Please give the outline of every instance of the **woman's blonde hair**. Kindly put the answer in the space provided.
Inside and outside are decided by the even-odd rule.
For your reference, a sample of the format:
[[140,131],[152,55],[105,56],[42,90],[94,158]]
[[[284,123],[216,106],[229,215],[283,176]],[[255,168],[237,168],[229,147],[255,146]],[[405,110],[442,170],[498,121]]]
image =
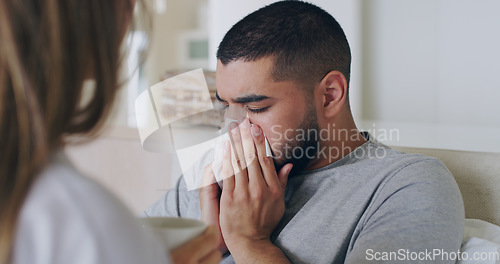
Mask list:
[[[50,154],[63,146],[66,136],[77,134],[91,134],[102,125],[104,118],[110,110],[118,87],[118,76],[122,52],[120,48],[133,12],[135,0],[0,0],[0,209],[0,263],[9,263],[15,234],[18,215],[31,186]],[[84,80],[89,78],[95,79],[95,89],[88,103],[81,105]]]

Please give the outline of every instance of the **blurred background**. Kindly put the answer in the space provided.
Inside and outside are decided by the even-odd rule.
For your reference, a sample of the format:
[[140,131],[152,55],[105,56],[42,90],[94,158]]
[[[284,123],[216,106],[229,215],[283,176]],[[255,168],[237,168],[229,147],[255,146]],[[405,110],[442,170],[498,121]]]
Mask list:
[[[370,132],[387,145],[491,152],[499,152],[500,140],[496,136],[500,127],[500,33],[500,1],[489,0],[309,0],[333,15],[343,27],[349,40],[353,56],[350,97],[354,115],[359,127]],[[66,151],[78,167],[110,188],[128,204],[134,212],[139,212],[173,186],[180,173],[179,162],[172,153],[149,153],[142,149],[137,130],[134,102],[138,94],[164,79],[192,69],[203,68],[210,90],[215,91],[214,75],[216,60],[215,55],[218,44],[228,29],[247,14],[274,1],[264,0],[245,1],[241,0],[146,0],[153,24],[147,59],[137,70],[137,59],[145,52],[142,40],[145,36],[141,30],[135,31],[129,41],[130,53],[123,73],[131,78],[120,94],[114,112],[102,136],[91,144],[69,147]],[[197,133],[216,130],[216,126],[192,120],[194,124],[185,127],[185,136],[189,137]]]

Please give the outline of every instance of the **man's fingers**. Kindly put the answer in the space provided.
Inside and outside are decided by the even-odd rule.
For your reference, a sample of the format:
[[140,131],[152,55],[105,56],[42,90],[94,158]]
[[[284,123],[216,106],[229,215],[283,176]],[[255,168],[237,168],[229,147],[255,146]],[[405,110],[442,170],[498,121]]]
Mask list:
[[232,193],[234,189],[235,185],[235,180],[233,168],[231,161],[231,145],[229,141],[225,141],[224,144],[223,156],[222,165],[223,190],[223,192],[228,192]]
[[279,186],[279,180],[277,176],[274,164],[272,157],[268,157],[266,151],[265,140],[262,129],[257,125],[254,124],[252,128],[252,133],[254,138],[255,144],[257,151],[258,157],[264,178],[267,185],[271,187],[275,186]]
[[243,147],[241,141],[240,131],[239,128],[238,123],[234,122],[231,122],[229,126],[230,127],[230,131],[228,132],[232,147],[232,153],[231,151],[232,157],[233,169],[235,173],[237,173],[246,167],[246,166],[243,153]]
[[[215,177],[210,163],[204,170],[204,179],[210,179],[211,184],[205,186],[199,189],[200,206],[201,216],[202,221],[209,225],[215,226],[217,233],[218,231],[219,241],[218,251],[226,253],[227,248],[224,242],[220,228],[220,217],[219,219],[220,212],[219,197],[220,199],[221,190],[218,185],[215,181]],[[207,258],[208,261],[211,261],[211,258]],[[214,263],[212,262],[206,262],[209,263]]]
[[254,139],[257,156],[260,162],[264,161],[263,160],[262,158],[267,156],[267,154],[265,144],[265,140],[262,129],[257,125],[254,124],[251,129],[251,132]]
[[199,263],[202,264],[217,264],[221,262],[222,256],[219,250],[215,250],[208,254],[210,255],[204,257]]
[[257,151],[255,145],[254,138],[251,131],[251,126],[248,118],[245,118],[240,125],[240,131],[247,169],[248,180],[252,186],[265,186],[265,181],[263,177],[260,165],[258,161]]
[[250,119],[246,118],[241,122],[240,126],[240,130],[242,143],[244,154],[245,162],[247,166],[252,163],[257,156],[253,137],[252,137],[250,125],[249,120]]
[[202,185],[199,187],[202,187],[210,185],[214,183],[215,183],[215,177],[212,166],[212,163],[209,163],[204,169],[204,173],[202,181]]
[[246,165],[240,132],[239,125],[235,122],[230,123],[230,131],[229,136],[233,147],[231,153],[231,158],[233,169],[235,176],[235,187],[239,186],[244,188],[248,183],[248,177],[246,169]]
[[280,183],[283,187],[287,187],[286,186],[288,179],[290,173],[293,167],[293,164],[289,163],[285,165],[279,170],[278,176]]
[[214,199],[218,198],[219,192],[219,188],[215,180],[215,176],[213,172],[211,164],[210,164],[205,167],[203,176],[202,183],[199,189],[199,194],[201,199]]

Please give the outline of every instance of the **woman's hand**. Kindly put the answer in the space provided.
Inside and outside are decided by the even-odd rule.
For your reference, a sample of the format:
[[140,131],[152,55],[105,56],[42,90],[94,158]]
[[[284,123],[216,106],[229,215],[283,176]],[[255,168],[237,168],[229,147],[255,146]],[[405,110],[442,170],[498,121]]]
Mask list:
[[212,164],[210,164],[205,167],[204,172],[203,184],[199,191],[200,204],[201,214],[201,220],[207,224],[215,227],[219,237],[219,243],[218,247],[221,253],[224,254],[228,251],[226,246],[221,232],[219,220],[220,208],[219,203],[221,190],[218,184],[215,180],[215,176],[212,168]]

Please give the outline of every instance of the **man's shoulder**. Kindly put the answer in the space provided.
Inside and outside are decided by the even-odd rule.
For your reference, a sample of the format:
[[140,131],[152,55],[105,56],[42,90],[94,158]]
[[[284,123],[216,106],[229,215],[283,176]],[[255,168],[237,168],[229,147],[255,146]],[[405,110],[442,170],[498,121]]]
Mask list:
[[[374,189],[375,197],[379,198],[383,201],[395,193],[402,193],[408,197],[419,197],[420,202],[432,197],[428,202],[434,204],[432,200],[441,202],[447,204],[453,204],[460,208],[461,196],[457,184],[452,174],[447,168],[439,159],[421,154],[407,153],[388,148],[386,148],[386,156],[379,159],[372,159],[365,168],[367,169],[369,175],[367,177],[373,177],[378,178],[371,181],[366,181],[377,185]],[[410,203],[413,201],[406,201]]]
[[[328,167],[308,174],[309,178],[317,178],[317,180],[305,180],[313,182],[317,185],[319,180],[325,185],[325,180],[331,182],[335,185],[349,186],[350,188],[361,189],[368,193],[385,193],[389,195],[393,192],[400,191],[423,191],[434,192],[440,189],[447,189],[453,192],[457,192],[458,188],[453,176],[443,163],[438,159],[420,154],[405,153],[374,142],[369,142],[352,152],[346,159],[341,160],[341,164],[332,164]],[[430,188],[407,188],[416,185],[425,185]]]
[[377,142],[370,141],[357,148],[341,159],[323,168],[311,172],[314,174],[329,174],[341,172],[343,174],[357,173],[357,175],[364,174],[369,174],[371,178],[377,174],[380,176],[389,176],[398,172],[408,167],[412,169],[420,169],[427,172],[447,170],[444,164],[438,159],[420,154],[407,153],[396,150]]
[[394,175],[408,175],[414,178],[453,177],[451,173],[443,163],[439,159],[421,154],[403,152],[388,148],[386,157],[380,160],[382,167],[386,167],[389,171],[390,169]]
[[366,160],[375,161],[368,166],[386,166],[390,164],[392,169],[403,168],[407,166],[416,167],[424,166],[431,170],[438,168],[446,167],[439,159],[421,154],[411,153],[407,153],[393,149],[377,140],[374,136],[368,135],[368,142],[354,151],[362,151],[356,156],[361,156],[360,160]]
[[357,149],[352,153],[351,161],[345,164],[351,164],[362,167],[366,166],[367,169],[375,169],[388,171],[395,173],[408,167],[412,169],[417,169],[430,172],[438,170],[440,171],[445,170],[449,173],[444,164],[439,159],[421,154],[411,153],[407,153],[393,149],[382,144],[373,142],[369,142],[362,148]]

